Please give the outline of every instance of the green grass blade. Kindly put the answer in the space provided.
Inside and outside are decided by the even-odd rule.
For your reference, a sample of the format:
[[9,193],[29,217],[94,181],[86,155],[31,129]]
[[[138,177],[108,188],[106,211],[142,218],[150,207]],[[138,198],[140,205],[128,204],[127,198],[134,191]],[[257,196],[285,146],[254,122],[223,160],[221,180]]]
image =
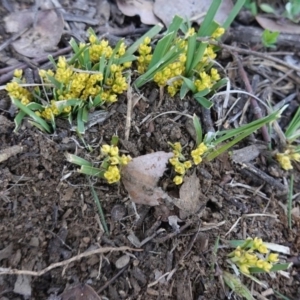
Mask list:
[[168,34],[161,39],[159,41],[157,44],[153,53],[153,55],[149,65],[148,69],[150,69],[155,65],[162,59],[169,50],[174,40],[175,34],[175,32],[173,32]]
[[193,123],[196,133],[196,144],[197,146],[201,144],[203,137],[203,133],[201,124],[199,120],[199,119],[195,113],[193,116]]
[[77,116],[77,129],[79,134],[84,134],[85,130],[85,128],[83,118],[83,107],[82,107],[78,109]]
[[83,174],[89,175],[92,176],[96,176],[102,178],[103,178],[104,174],[105,171],[102,170],[98,168],[90,166],[84,165],[82,165],[80,169],[77,171]]
[[194,83],[195,82],[190,79],[186,77],[181,76],[181,77],[183,80],[185,84],[188,88],[191,92],[192,91],[193,94],[196,93],[197,89]]
[[147,32],[142,36],[134,43],[128,48],[124,55],[124,56],[131,55],[135,52],[136,52],[140,44],[142,44],[145,38],[148,37],[151,39],[160,32],[163,27],[163,25],[162,24],[158,24],[153,27]]
[[207,48],[208,43],[204,42],[202,42],[197,49],[196,52],[193,57],[194,57],[189,70],[188,68],[186,71],[187,76],[190,77],[192,74],[193,70],[202,59],[206,48]]
[[227,29],[231,24],[240,11],[241,9],[244,5],[246,1],[247,0],[238,0],[235,4],[229,15],[226,20],[222,26],[225,29]]
[[226,78],[224,78],[220,80],[212,86],[211,90],[215,91],[216,90],[217,90],[222,87],[226,85],[228,81],[228,79]]
[[187,73],[191,68],[194,56],[196,49],[196,45],[197,43],[196,38],[197,38],[196,34],[192,34],[194,35],[188,37],[187,51],[186,58],[187,56],[186,63],[186,67]]
[[127,56],[123,56],[117,60],[116,64],[118,65],[121,64],[132,61],[135,61],[136,60],[136,56],[132,55],[125,55]]
[[166,34],[173,32],[177,32],[180,28],[183,23],[183,18],[179,17],[181,16],[175,15],[173,18],[171,23],[168,28],[166,32]]
[[92,163],[76,155],[70,154],[71,153],[66,153],[65,155],[68,162],[81,166],[92,166]]
[[213,21],[217,11],[222,1],[220,0],[214,0],[211,5],[207,12],[205,17],[198,32],[197,36],[200,37],[209,36],[214,32],[217,27],[213,26],[213,24],[217,24]]
[[240,280],[237,276],[232,274],[225,271],[224,271],[222,275],[223,278],[225,282],[231,289],[234,292],[241,297],[245,297],[248,300],[255,300],[252,296],[250,291]]
[[107,224],[105,218],[102,208],[102,207],[97,194],[92,183],[91,182],[90,178],[88,178],[92,194],[93,197],[96,205],[98,209],[100,220],[105,232],[109,235],[109,232]]
[[45,131],[49,133],[51,132],[51,129],[48,123],[43,119],[35,114],[35,112],[30,109],[26,106],[24,105],[18,100],[12,97],[11,99],[12,99],[13,104],[15,104],[18,108],[24,112],[29,116],[44,129],[42,130]]
[[199,104],[208,109],[212,107],[213,105],[213,103],[205,98],[206,97],[199,96],[196,94],[192,96],[194,97],[194,98]]
[[289,123],[289,124],[285,132],[285,135],[287,139],[289,139],[293,136],[294,132],[298,130],[300,126],[300,108],[299,106],[296,113],[292,119]]
[[14,119],[15,125],[15,127],[14,132],[18,132],[17,131],[20,127],[24,118],[26,115],[26,113],[24,111],[20,110]]
[[183,83],[180,89],[180,99],[182,100],[186,95],[189,91],[189,90],[188,86],[184,83]]

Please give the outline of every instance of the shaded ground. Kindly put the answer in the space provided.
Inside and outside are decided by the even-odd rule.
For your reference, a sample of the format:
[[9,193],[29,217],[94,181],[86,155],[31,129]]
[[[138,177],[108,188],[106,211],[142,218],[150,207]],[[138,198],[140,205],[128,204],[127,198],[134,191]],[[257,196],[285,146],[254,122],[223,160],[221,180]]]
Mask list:
[[[9,103],[5,99],[5,93],[1,94],[2,108],[0,117],[0,151],[16,144],[23,147],[21,152],[0,164],[1,187],[0,192],[0,256],[1,268],[13,268],[21,270],[40,271],[54,263],[64,261],[88,250],[94,250],[100,247],[124,247],[136,248],[144,251],[116,251],[92,255],[51,270],[40,276],[0,275],[0,299],[60,299],[59,295],[67,288],[79,284],[88,284],[104,299],[225,299],[230,294],[228,289],[223,287],[220,280],[220,270],[227,269],[225,259],[230,250],[223,246],[218,251],[216,258],[213,254],[213,247],[219,235],[221,246],[226,245],[226,239],[241,239],[258,236],[267,241],[291,247],[291,255],[281,257],[284,261],[288,259],[296,261],[295,265],[289,272],[289,279],[279,274],[272,278],[268,275],[259,276],[268,286],[292,299],[300,299],[300,278],[298,258],[300,245],[299,218],[294,217],[290,231],[285,210],[287,197],[280,188],[289,179],[288,174],[282,171],[275,162],[267,160],[267,153],[258,133],[239,144],[236,149],[251,145],[262,146],[260,153],[250,164],[273,177],[273,184],[268,183],[245,167],[232,162],[228,155],[222,155],[211,163],[204,163],[196,170],[200,182],[203,206],[195,215],[180,223],[180,234],[167,223],[163,208],[136,207],[141,218],[137,220],[130,200],[122,185],[108,185],[92,179],[103,208],[110,232],[109,236],[104,233],[87,179],[76,172],[76,168],[65,160],[65,151],[96,162],[100,145],[110,141],[112,135],[117,133],[121,140],[122,149],[134,157],[159,150],[170,151],[167,142],[179,142],[191,149],[194,144],[186,117],[175,114],[167,114],[152,120],[151,118],[165,112],[176,111],[202,116],[200,106],[191,99],[180,100],[166,97],[158,109],[158,94],[152,86],[143,90],[144,96],[135,107],[132,116],[132,126],[129,141],[123,141],[126,115],[126,97],[122,96],[117,104],[111,106],[105,121],[90,128],[83,137],[94,151],[88,152],[77,135],[61,125],[54,135],[45,135],[25,121],[19,132],[13,132],[14,126]],[[252,56],[243,58],[250,77],[258,73],[262,76],[254,93],[266,99],[268,91],[274,104],[291,94],[297,92],[296,83],[291,77],[282,78],[275,88],[271,82],[283,76],[281,72]],[[227,69],[233,85],[239,88],[241,84],[230,56],[220,60]],[[299,95],[291,103],[283,118],[282,127],[290,119],[300,102]],[[243,98],[227,118],[227,126],[235,126],[235,121],[230,121],[245,105],[247,98]],[[168,171],[161,184],[174,194],[179,192],[171,183]],[[265,212],[268,216],[242,218],[228,235],[229,231],[241,215]],[[299,165],[294,170],[295,179],[294,194],[300,193],[299,177]],[[217,120],[217,106],[212,113],[213,121]],[[262,293],[265,289],[255,285],[253,290]],[[128,264],[119,266],[120,260],[130,259]],[[135,240],[144,241],[148,237],[148,242],[140,246]],[[299,195],[294,200],[294,207],[299,206]],[[168,281],[166,276],[158,278],[173,270]],[[244,282],[250,288],[252,283],[244,278]],[[253,119],[252,113],[246,113],[248,120]],[[279,299],[273,294],[266,299]],[[8,14],[2,6],[1,15]],[[236,101],[232,96],[229,107]],[[84,286],[80,291],[89,294]],[[90,296],[83,299],[98,299]],[[9,36],[3,35],[3,41]],[[9,49],[4,53],[9,55]]]

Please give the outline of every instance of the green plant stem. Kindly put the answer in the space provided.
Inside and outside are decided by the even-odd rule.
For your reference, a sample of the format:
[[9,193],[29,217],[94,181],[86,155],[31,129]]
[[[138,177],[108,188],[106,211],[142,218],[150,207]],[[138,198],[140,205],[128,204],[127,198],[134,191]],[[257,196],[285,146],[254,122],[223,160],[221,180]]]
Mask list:
[[94,188],[94,187],[91,182],[90,178],[88,178],[92,194],[95,202],[97,206],[100,219],[100,220],[105,231],[109,236],[109,232],[105,218],[102,208],[102,207],[97,194]]

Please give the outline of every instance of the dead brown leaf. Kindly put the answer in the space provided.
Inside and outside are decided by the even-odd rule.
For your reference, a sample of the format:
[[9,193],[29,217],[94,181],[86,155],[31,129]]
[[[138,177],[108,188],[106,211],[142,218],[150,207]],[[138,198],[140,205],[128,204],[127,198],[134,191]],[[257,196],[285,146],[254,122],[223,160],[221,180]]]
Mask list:
[[145,24],[152,25],[157,24],[159,21],[153,12],[153,1],[151,0],[116,0],[118,7],[123,14],[127,16],[132,16],[139,15],[141,19],[141,22]]
[[174,205],[178,207],[180,211],[179,215],[181,219],[184,219],[193,214],[197,213],[202,205],[204,204],[203,201],[202,197],[204,197],[201,192],[199,179],[196,175],[196,171],[190,176],[185,176],[184,181],[180,189],[179,194],[180,199],[173,199],[173,201]]
[[159,199],[169,199],[169,196],[161,188],[157,186],[158,181],[163,174],[166,169],[166,165],[168,161],[174,154],[161,151],[157,152],[141,156],[135,158],[126,166],[122,170],[122,181],[131,198],[134,203],[155,206],[160,204]]
[[12,13],[4,18],[7,32],[15,33],[28,27],[29,29],[16,41],[12,43],[13,46],[16,51],[24,56],[34,58],[49,54],[50,51],[54,51],[61,38],[63,32],[64,22],[59,10],[49,9],[34,12],[32,11],[21,11]]
[[[169,26],[174,16],[178,15],[184,18],[191,19],[199,24],[203,21],[203,19],[213,0],[179,0],[175,1],[171,0],[156,0],[153,7],[153,11],[158,18],[161,19],[165,26]],[[233,4],[231,0],[223,0],[214,20],[221,24],[226,20],[233,7]]]
[[64,300],[89,300],[101,300],[101,298],[95,291],[92,287],[86,284],[79,284],[67,290],[65,290],[61,296],[61,299]]
[[284,21],[280,20],[275,20],[271,19],[258,15],[255,18],[262,28],[272,31],[277,31],[281,33],[300,34],[300,28],[299,24],[296,24],[289,21],[285,19]]

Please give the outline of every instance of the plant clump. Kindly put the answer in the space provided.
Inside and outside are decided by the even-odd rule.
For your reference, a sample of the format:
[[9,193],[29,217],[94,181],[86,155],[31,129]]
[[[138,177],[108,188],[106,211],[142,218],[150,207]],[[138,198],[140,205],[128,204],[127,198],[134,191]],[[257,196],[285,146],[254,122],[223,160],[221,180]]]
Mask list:
[[255,237],[254,239],[250,238],[245,241],[241,246],[236,247],[236,249],[232,252],[229,255],[231,262],[238,266],[239,270],[244,274],[250,274],[251,268],[259,268],[265,272],[269,272],[272,268],[274,263],[278,262],[278,254],[274,253],[270,253],[265,243],[263,243],[262,239]]
[[173,148],[173,152],[174,156],[173,157],[169,159],[170,164],[172,165],[177,175],[173,178],[173,182],[177,185],[179,185],[183,183],[184,179],[184,175],[185,175],[187,170],[191,168],[194,165],[192,164],[197,165],[201,163],[203,154],[209,149],[207,147],[203,142],[198,145],[196,149],[191,151],[190,155],[192,159],[193,160],[186,160],[183,154],[182,153],[182,148],[181,143],[177,142],[173,144],[169,143],[172,148]]

